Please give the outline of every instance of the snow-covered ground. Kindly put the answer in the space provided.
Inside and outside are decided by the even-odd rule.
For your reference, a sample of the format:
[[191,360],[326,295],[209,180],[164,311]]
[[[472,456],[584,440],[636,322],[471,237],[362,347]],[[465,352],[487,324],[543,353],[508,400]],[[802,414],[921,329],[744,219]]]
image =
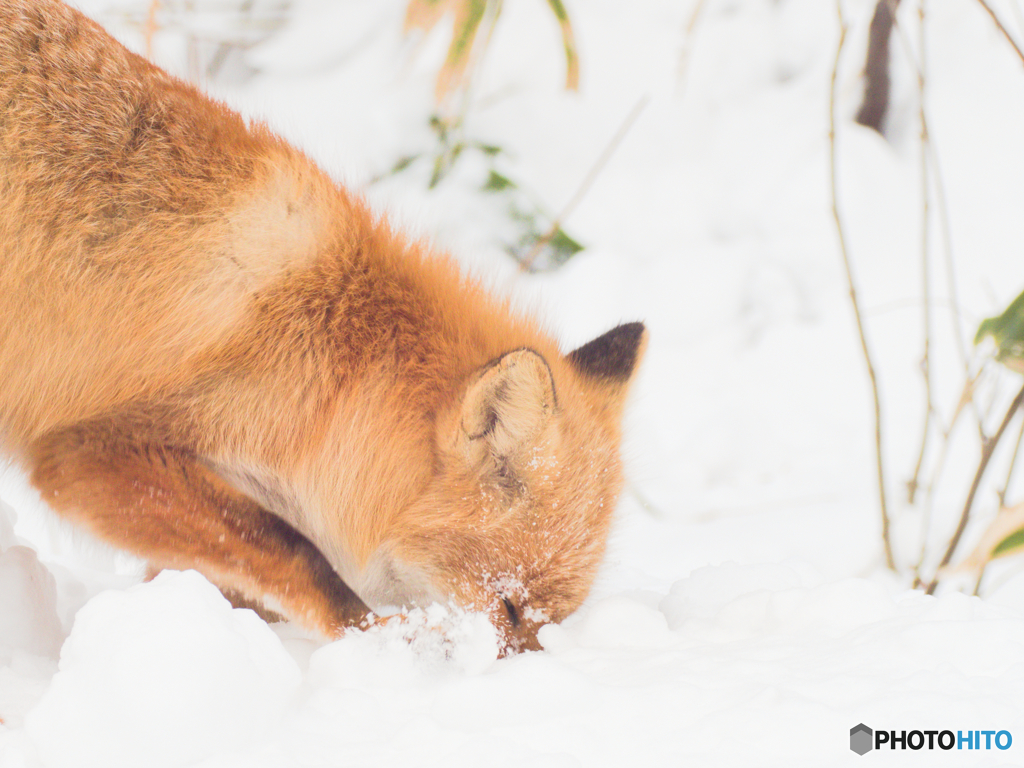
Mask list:
[[[536,309],[568,349],[623,320],[645,319],[652,338],[626,421],[629,481],[604,569],[586,606],[563,624],[542,629],[543,651],[497,660],[493,632],[481,618],[428,609],[410,643],[398,627],[327,643],[234,609],[197,573],[168,573],[141,585],[138,564],[66,529],[44,510],[15,469],[5,475],[0,520],[0,767],[230,766],[816,766],[880,760],[887,765],[1024,765],[1024,576],[1012,560],[986,579],[981,600],[947,585],[933,598],[911,589],[906,567],[917,559],[922,518],[903,501],[923,418],[920,165],[914,78],[904,48],[917,45],[916,0],[902,2],[888,140],[853,123],[872,1],[852,0],[844,6],[851,29],[838,84],[840,202],[882,383],[898,577],[884,569],[875,486],[870,393],[843,276],[829,197],[828,93],[840,24],[829,0],[705,0],[691,35],[686,32],[696,1],[567,1],[579,42],[582,90],[565,94],[559,34],[544,0],[507,1],[476,89],[466,135],[504,149],[497,166],[553,212],[564,206],[635,104],[647,98],[639,118],[564,226],[586,249],[557,272],[523,276],[500,246],[511,226],[498,198],[478,192],[489,168],[483,156],[467,153],[440,187],[428,192],[426,161],[371,185],[402,156],[429,150],[433,78],[447,44],[440,34],[415,47],[400,36],[405,0],[294,0],[288,25],[246,56],[258,73],[245,83],[223,76],[209,88],[248,115],[260,116],[400,223],[456,254],[471,269]],[[964,333],[1024,289],[1021,225],[1024,201],[1024,68],[976,1],[927,3],[927,113],[944,184]],[[932,225],[935,403],[948,422],[963,382],[951,334],[953,315],[936,215]],[[1010,749],[891,750],[860,756],[849,750],[849,729],[862,722],[879,731],[1009,731]],[[979,451],[966,440],[953,450],[932,511],[931,551],[949,537]],[[143,0],[82,0],[81,6],[137,51],[144,43],[123,12],[143,13]],[[169,28],[156,36],[157,61],[180,73],[188,67],[180,34]],[[982,385],[995,421],[1019,382],[1009,375]],[[996,506],[988,489],[962,551],[976,541]],[[992,4],[1020,38],[1012,0]]]

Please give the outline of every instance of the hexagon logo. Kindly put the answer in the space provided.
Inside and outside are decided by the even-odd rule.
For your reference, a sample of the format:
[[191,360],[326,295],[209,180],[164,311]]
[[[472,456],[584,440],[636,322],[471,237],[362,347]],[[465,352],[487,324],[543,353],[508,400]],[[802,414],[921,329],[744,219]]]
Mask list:
[[872,729],[862,723],[850,729],[850,749],[860,755],[864,755],[873,748]]

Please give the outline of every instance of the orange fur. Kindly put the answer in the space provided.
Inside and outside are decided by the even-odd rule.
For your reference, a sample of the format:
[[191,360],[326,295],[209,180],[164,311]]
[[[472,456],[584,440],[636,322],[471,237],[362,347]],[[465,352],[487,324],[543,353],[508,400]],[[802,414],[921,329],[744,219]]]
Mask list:
[[623,326],[566,357],[532,319],[519,316],[462,275],[450,260],[407,241],[292,147],[123,48],[94,23],[56,0],[0,0],[0,440],[31,472],[33,481],[56,511],[160,567],[196,567],[217,583],[332,635],[360,621],[370,605],[443,598],[490,612],[515,647],[535,647],[535,631],[544,620],[559,621],[581,603],[594,577],[622,480],[618,451],[622,399],[645,339],[641,325]]

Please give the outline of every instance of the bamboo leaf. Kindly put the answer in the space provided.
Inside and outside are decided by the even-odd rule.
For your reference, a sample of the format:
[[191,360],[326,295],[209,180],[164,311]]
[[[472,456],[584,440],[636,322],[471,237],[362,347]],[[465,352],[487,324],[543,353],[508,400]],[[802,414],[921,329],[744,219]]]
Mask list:
[[444,14],[450,10],[455,0],[409,0],[406,10],[406,14],[403,27],[406,32],[415,29],[426,33],[433,29]]
[[578,90],[579,84],[579,63],[573,29],[569,17],[562,0],[548,0],[549,5],[557,19],[561,28],[563,45],[567,63],[566,82],[566,90]]
[[[469,70],[473,65],[474,44],[479,49],[487,48],[489,34],[477,45],[478,33],[482,23],[490,11],[487,27],[492,32],[502,7],[502,0],[408,0],[403,29],[429,32],[449,13],[454,13],[453,36],[443,66],[439,72],[435,88],[435,97],[438,103],[465,84]],[[579,86],[579,61],[572,23],[562,0],[548,0],[549,6],[561,28],[562,42],[567,67],[565,86],[567,90],[577,90]]]
[[970,555],[958,566],[957,570],[978,570],[984,567],[990,560],[1015,553],[1024,548],[1024,504],[1019,504],[1013,507],[1002,509],[983,534],[978,544]]
[[390,170],[388,175],[395,175],[403,171],[416,161],[421,156],[418,154],[411,154],[399,158]]
[[991,337],[995,342],[997,349],[996,359],[1016,372],[1024,372],[1024,293],[1020,293],[1001,315],[984,320],[980,325],[975,338],[975,344],[979,344],[987,337]]
[[444,64],[438,76],[435,97],[440,102],[445,96],[453,91],[464,81],[475,39],[487,7],[487,0],[462,0],[457,6],[453,38]]
[[488,178],[483,187],[483,191],[494,192],[499,192],[508,189],[514,189],[517,185],[505,176],[491,169]]
[[1010,554],[1024,547],[1024,528],[1021,528],[1000,541],[992,551],[992,558]]
[[441,182],[452,168],[464,149],[466,145],[460,142],[455,144],[438,155],[435,159],[433,173],[428,185],[428,189],[433,189]]
[[552,249],[552,256],[551,260],[557,267],[567,262],[573,256],[584,249],[584,247],[567,234],[560,226],[547,244]]
[[428,183],[428,189],[433,189],[438,185],[447,172],[447,168],[444,155],[438,155],[435,159],[432,175]]

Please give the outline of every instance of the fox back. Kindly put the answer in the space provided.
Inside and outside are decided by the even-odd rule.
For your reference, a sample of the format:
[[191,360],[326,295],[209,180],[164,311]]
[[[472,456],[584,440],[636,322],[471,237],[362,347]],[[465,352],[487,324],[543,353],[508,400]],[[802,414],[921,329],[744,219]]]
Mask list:
[[619,449],[622,405],[646,339],[641,323],[624,324],[565,356],[538,324],[462,276],[450,258],[403,238],[289,144],[121,47],[96,24],[56,0],[0,0],[0,439],[56,512],[160,568],[196,568],[238,599],[286,614],[330,636],[365,622],[370,609],[445,600],[489,613],[513,649],[536,647],[536,629],[576,610],[591,586],[622,482]]

